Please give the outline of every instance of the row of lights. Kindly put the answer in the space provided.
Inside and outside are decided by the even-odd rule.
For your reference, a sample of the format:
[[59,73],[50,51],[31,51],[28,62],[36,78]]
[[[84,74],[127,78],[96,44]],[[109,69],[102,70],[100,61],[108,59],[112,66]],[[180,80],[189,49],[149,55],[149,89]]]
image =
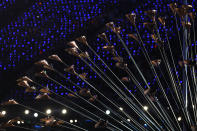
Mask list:
[[[52,113],[52,110],[51,109],[47,109],[46,111],[46,115],[47,113],[48,115]],[[62,109],[61,113],[62,111],[62,114],[66,114],[67,112],[67,110],[66,109]],[[30,112],[29,110],[25,110],[24,112],[27,116]],[[34,117],[38,117],[38,113],[34,113]]]
[[[47,109],[46,111],[46,115],[47,113],[48,115],[52,113],[52,110],[51,109]],[[62,109],[62,114],[66,114],[67,112],[67,110],[66,109]],[[27,116],[30,112],[29,110],[25,110],[24,112]],[[2,111],[1,112],[2,115],[6,115],[6,111],[4,110]],[[108,115],[111,113],[110,110],[106,110],[105,114],[106,113]],[[77,123],[77,120],[70,120],[70,123],[74,123],[73,122]],[[148,109],[148,107],[146,106],[144,106],[144,110],[147,111]],[[23,121],[17,121],[17,124],[24,123]],[[38,117],[38,113],[34,113],[34,117]],[[183,118],[179,116],[178,119],[178,121],[181,121],[182,119]],[[123,111],[123,108],[122,107],[118,108],[122,111]],[[126,120],[129,122],[132,120],[128,119]]]

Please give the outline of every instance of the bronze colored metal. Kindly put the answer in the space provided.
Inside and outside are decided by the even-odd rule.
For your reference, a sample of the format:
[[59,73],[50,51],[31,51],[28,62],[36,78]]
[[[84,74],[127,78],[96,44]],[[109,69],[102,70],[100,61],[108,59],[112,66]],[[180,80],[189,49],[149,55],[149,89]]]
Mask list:
[[130,78],[128,77],[122,77],[121,80],[123,82],[129,82],[130,80]]
[[123,58],[122,57],[114,56],[116,57],[112,57],[112,59],[118,62],[123,62]]
[[79,54],[79,57],[86,58],[84,59],[89,58],[89,56],[88,52],[83,52]]
[[36,91],[36,87],[33,86],[31,87],[26,88],[25,92],[30,92],[28,93],[35,92]]
[[55,54],[53,55],[52,55],[48,57],[49,59],[57,61],[62,63],[63,62],[59,57],[59,56]]
[[136,18],[136,14],[134,13],[128,13],[130,14],[126,14],[126,16],[129,20],[131,23],[131,24],[135,26]]
[[117,56],[115,54],[115,50],[113,45],[106,45],[108,46],[104,46],[103,49],[109,51],[113,56]]
[[118,33],[119,35],[121,28],[122,27],[115,27],[114,22],[110,22],[106,24],[107,27],[111,29],[114,33]]
[[176,10],[177,6],[177,3],[172,3],[170,4],[169,5],[169,6],[174,15],[176,14],[175,8]]
[[48,63],[46,60],[42,60],[37,62],[34,64],[42,67],[46,69],[53,70],[54,70]]
[[159,17],[158,19],[160,23],[164,26],[166,25],[165,17]]
[[8,101],[1,104],[2,105],[15,105],[19,103],[17,102],[13,99],[9,100]]
[[35,65],[43,66],[46,65],[44,66],[49,66],[48,62],[45,60],[41,60],[37,62],[36,61]]
[[126,70],[127,68],[127,64],[126,64],[122,62],[118,62],[114,65],[117,65],[115,66],[121,69]]
[[156,89],[151,88],[147,88],[149,89],[144,90],[144,95],[149,95],[150,99],[153,101],[155,101],[155,97],[154,99],[156,93]]
[[162,60],[159,59],[155,60],[151,61],[151,62],[153,65],[154,66],[159,66],[161,62],[161,61]]
[[187,30],[191,30],[190,29],[192,25],[191,22],[187,21],[189,22],[183,22],[182,20],[182,26],[186,28]]
[[79,77],[82,79],[87,79],[86,75],[87,77],[87,73],[81,73],[83,74],[79,74]]
[[46,71],[42,71],[40,72],[35,74],[35,76],[42,77],[44,77],[49,78],[49,77],[46,73]]
[[66,52],[71,55],[78,56],[79,54],[78,50],[76,49],[78,48],[72,47],[74,48],[69,48],[65,49]]
[[94,102],[97,98],[97,95],[95,95],[90,98],[89,99],[90,102]]
[[110,51],[108,50],[113,50],[114,48],[114,46],[112,45],[106,45],[108,46],[104,46],[103,49],[107,50]]
[[77,41],[86,45],[88,45],[88,43],[86,37],[87,36],[83,36],[76,38]]
[[45,126],[53,126],[56,121],[54,117],[48,117],[40,119],[40,121],[45,123]]
[[175,8],[175,10],[178,15],[181,19],[183,21],[187,13],[187,9],[183,8]]
[[106,42],[109,43],[109,41],[105,33],[101,33],[103,34],[99,34],[98,37],[102,39]]
[[196,125],[192,125],[194,126],[191,126],[191,131],[197,131],[197,126]]
[[189,16],[194,23],[195,17],[195,13],[193,12],[188,13]]
[[28,77],[26,76],[24,76],[22,77],[18,79],[17,78],[17,82],[19,82],[24,80],[28,82],[33,82],[33,80],[32,80]]
[[75,41],[71,41],[66,44],[70,46],[73,48],[73,47],[79,49],[79,48],[76,43]]
[[196,62],[191,60],[182,60],[184,61],[180,61],[178,62],[181,67],[185,66],[183,65],[192,66],[196,66]]
[[156,17],[157,10],[149,10],[144,12],[146,13],[144,14],[148,14],[146,15],[148,16],[154,21],[155,21],[155,17]]
[[79,93],[80,95],[86,97],[90,97],[88,98],[92,97],[90,90],[86,88],[81,88],[83,89],[80,89]]
[[39,91],[43,93],[46,93],[51,94],[51,93],[47,87],[45,87],[39,90]]
[[107,127],[107,121],[101,120],[99,120],[95,125],[94,127],[97,128],[102,128],[100,129],[105,128]]
[[139,42],[138,37],[134,34],[128,34],[128,36],[132,38],[138,42]]
[[30,84],[29,86],[28,81],[24,80],[19,82],[18,81],[17,85],[22,87],[29,88],[30,88]]
[[68,96],[71,97],[76,97],[74,98],[78,97],[74,95],[75,94],[69,93],[68,92]]
[[54,126],[59,126],[65,123],[63,120],[57,120],[59,121],[55,121],[53,125]]
[[0,125],[0,129],[4,129],[10,127],[14,127],[13,123],[12,123],[8,121],[9,122],[3,123]]
[[193,6],[191,5],[182,5],[182,8],[186,9],[187,11],[193,8]]
[[154,34],[151,35],[151,36],[155,42],[159,44],[160,48],[161,47],[164,45],[164,41],[159,40],[159,38]]
[[37,95],[35,99],[38,100],[47,100],[51,99],[49,95],[46,93],[42,94],[39,94],[38,97]]
[[149,31],[154,32],[155,28],[155,24],[154,23],[146,22],[144,23],[143,23],[146,29],[147,28]]
[[68,72],[72,74],[77,74],[74,69],[74,65],[72,65],[69,67],[64,69],[64,71]]

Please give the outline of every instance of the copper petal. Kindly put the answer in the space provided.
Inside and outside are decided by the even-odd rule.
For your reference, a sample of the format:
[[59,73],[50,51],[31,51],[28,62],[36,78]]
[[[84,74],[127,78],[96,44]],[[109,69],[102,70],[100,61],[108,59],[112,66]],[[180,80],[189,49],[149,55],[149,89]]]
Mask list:
[[45,87],[39,90],[39,91],[43,93],[47,93],[50,94],[51,93],[47,87]]
[[184,8],[175,8],[176,13],[178,14],[182,21],[184,19],[187,13],[187,10]]
[[115,27],[114,22],[110,22],[105,25],[113,31],[115,31]]
[[166,25],[166,22],[164,17],[159,17],[158,19],[160,23],[164,26]]
[[89,99],[90,102],[94,102],[97,98],[97,95],[95,95],[90,98]]
[[82,88],[81,90],[80,88],[79,94],[82,96],[87,97],[91,97],[92,96],[90,90],[86,88]]
[[99,120],[95,125],[94,127],[97,128],[106,128],[107,126],[107,122],[103,120]]
[[185,8],[187,10],[192,9],[194,7],[191,5],[182,5],[182,8]]
[[116,66],[117,67],[124,70],[127,68],[127,64],[125,64],[121,62],[118,62],[115,64]]
[[155,17],[157,12],[157,10],[147,10],[149,11],[145,11],[145,15],[146,14],[154,21],[155,21]]
[[86,45],[88,45],[88,43],[86,39],[86,36],[83,36],[76,38],[77,41]]
[[46,72],[47,71],[42,71],[40,72],[35,74],[35,76],[42,77],[44,77],[49,78],[49,77]]
[[33,82],[33,80],[32,80],[28,77],[26,76],[24,76],[22,77],[18,79],[17,78],[17,82],[19,82],[24,80],[28,82]]
[[71,41],[66,44],[72,47],[78,48],[78,47],[75,41]]
[[66,52],[71,55],[78,56],[79,54],[77,48],[73,47],[74,48],[69,48],[65,49]]
[[128,36],[139,42],[138,37],[134,34],[128,34]]
[[50,96],[46,93],[42,94],[39,94],[38,97],[37,95],[35,99],[38,100],[49,100],[50,98]]
[[190,29],[192,25],[191,22],[182,22],[182,26],[186,28],[187,30],[191,30]]
[[154,60],[150,62],[154,65],[152,66],[159,66],[161,62],[161,60],[159,58],[158,60]]
[[194,126],[191,126],[191,131],[197,131],[197,126],[196,125],[192,125]]
[[83,52],[79,54],[79,57],[85,58],[89,58],[89,56],[88,52]]
[[74,95],[75,94],[69,93],[68,92],[68,96],[71,97],[76,97],[74,98],[78,97]]
[[75,72],[74,65],[72,65],[69,67],[64,69],[64,71],[68,72],[72,74],[78,74]]
[[18,81],[17,85],[22,87],[29,88],[30,88],[30,84],[29,86],[28,81],[24,80],[19,82]]
[[193,12],[191,12],[188,14],[192,21],[196,20],[195,19],[195,13]]
[[112,45],[107,45],[109,46],[104,46],[103,49],[108,50],[113,50],[114,48],[114,46]]
[[31,87],[26,88],[25,92],[29,92],[30,93],[36,91],[36,88],[33,86]]
[[83,74],[79,74],[79,77],[82,79],[87,79],[86,75],[87,77],[87,73],[81,73]]
[[13,99],[9,100],[8,101],[1,104],[2,105],[12,105],[19,104]]
[[62,63],[63,62],[59,57],[59,56],[54,54],[54,55],[49,56],[48,58],[52,60],[58,61]]
[[136,14],[134,13],[128,13],[130,14],[126,14],[126,16],[133,25],[135,25],[136,18]]
[[101,33],[103,34],[99,34],[98,37],[104,40],[108,43],[109,43],[109,41],[105,33]]
[[173,3],[169,4],[169,6],[171,10],[173,13],[174,15],[176,13],[175,8],[177,8],[177,3]]
[[123,58],[121,57],[115,56],[117,57],[112,57],[112,59],[118,62],[123,62]]
[[49,66],[48,62],[45,60],[41,60],[35,63],[35,65],[45,66],[43,65],[48,66]]
[[130,80],[130,78],[128,77],[122,77],[121,80],[123,82],[129,82]]
[[155,26],[155,24],[154,23],[146,22],[144,23],[143,23],[145,27],[146,28],[152,32],[154,32]]

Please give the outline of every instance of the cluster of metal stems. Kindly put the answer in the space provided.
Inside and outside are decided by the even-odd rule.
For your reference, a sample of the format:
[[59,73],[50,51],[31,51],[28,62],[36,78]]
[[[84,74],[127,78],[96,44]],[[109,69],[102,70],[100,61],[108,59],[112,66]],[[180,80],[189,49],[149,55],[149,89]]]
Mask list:
[[[148,89],[144,89],[140,83],[141,83],[133,72],[129,68],[124,60],[118,53],[108,39],[105,32],[97,36],[108,43],[103,49],[110,52],[112,59],[116,61],[115,66],[121,70],[125,71],[129,77],[125,77],[121,79],[117,76],[107,64],[88,43],[85,36],[82,36],[76,39],[78,42],[83,44],[88,47],[91,52],[101,61],[111,74],[107,74],[96,64],[88,53],[81,50],[73,40],[67,44],[72,48],[65,49],[66,52],[79,58],[103,80],[128,106],[129,108],[147,124],[149,129],[153,131],[156,130],[158,131],[163,129],[173,131],[183,130],[183,126],[177,119],[177,114],[170,101],[165,89],[168,88],[173,92],[173,99],[176,104],[176,109],[180,109],[186,127],[190,127],[193,131],[197,131],[197,111],[196,107],[197,99],[197,84],[195,71],[196,65],[195,59],[196,55],[196,43],[193,47],[190,34],[192,25],[193,26],[194,42],[195,43],[195,20],[193,12],[189,12],[193,6],[189,5],[183,5],[179,8],[176,3],[169,4],[169,6],[174,16],[180,45],[182,61],[178,62],[186,74],[186,80],[189,92],[188,91],[185,98],[182,92],[182,87],[178,75],[172,72],[173,67],[176,73],[177,70],[167,31],[165,18],[156,18],[157,10],[151,10],[144,12],[151,20],[151,22],[145,22],[144,26],[151,31],[152,37],[156,43],[158,43],[158,49],[161,55],[161,59],[155,60],[150,60],[150,55],[146,48],[138,29],[136,25],[136,14],[132,13],[125,15],[129,20],[136,31],[137,35],[133,34],[128,34],[128,36],[136,40],[149,65],[152,72],[156,79],[158,86],[162,93],[163,97],[167,103],[170,111],[170,115],[169,113],[155,96],[157,90],[151,88],[142,72],[120,34],[121,30],[120,27],[116,27],[113,22],[108,23],[105,25],[116,34],[127,53],[129,58],[136,68],[140,76]],[[77,93],[73,91],[47,74],[45,70],[35,74],[38,76],[44,77],[63,87],[69,94],[68,96],[80,99],[108,117],[114,122],[108,121],[105,127],[111,130],[116,130],[120,131],[124,129],[131,130],[145,130],[147,129],[130,114],[123,110],[112,100],[107,96],[106,96],[92,83],[87,80],[85,73],[79,74],[74,70],[74,65],[69,66],[60,58],[56,55],[52,55],[47,58],[60,63],[66,67],[65,71],[79,78],[87,84],[89,88],[82,88],[68,78],[61,72],[51,66],[46,60],[42,60],[35,63],[37,65],[48,71],[52,71],[68,81],[73,85],[77,87],[80,91]],[[38,99],[49,99],[95,122],[96,123],[95,128],[104,125],[99,125],[104,118],[73,102],[67,97],[62,96],[45,87],[26,76],[24,76],[17,80],[19,86],[25,87],[27,92],[38,92],[41,94],[35,98]],[[56,121],[54,119],[48,120],[51,118],[45,113],[18,103],[13,100],[10,100],[2,105],[17,104],[25,108],[36,111],[47,116],[46,123],[50,121],[50,125],[68,128],[65,124],[73,125],[73,130],[88,130],[55,117]],[[128,82],[132,81],[134,83],[152,111],[146,110],[143,109],[143,105],[135,95],[129,91],[129,88],[125,85],[124,81]],[[185,60],[183,56],[183,48],[180,33],[178,29],[179,27],[177,14],[180,18],[183,30],[189,32],[186,36],[186,46],[191,50],[188,50],[187,55],[192,60]],[[158,27],[157,19],[162,24],[166,38],[166,43],[162,39]],[[73,108],[67,104],[61,102],[49,96],[51,94],[55,95],[58,97],[73,104],[77,108]],[[160,67],[160,63],[164,64],[170,83],[168,83]],[[159,68],[165,81],[165,88],[162,84],[156,68]],[[111,115],[107,115],[103,109],[108,109],[114,116],[118,117],[121,121],[118,120]],[[109,75],[111,75],[125,88],[120,88]],[[1,126],[2,127],[16,126],[9,122],[8,122]],[[104,108],[100,108],[93,103],[96,101],[101,104]],[[167,56],[165,47],[169,48],[170,59]],[[90,89],[95,91],[98,95],[92,95]],[[29,86],[29,83],[33,83],[36,87]],[[103,100],[107,101],[111,106],[105,103]],[[79,109],[83,110],[84,112],[77,110]],[[190,16],[190,20],[189,22],[188,16]],[[192,103],[189,106],[188,103]],[[190,107],[193,110],[189,110]]]

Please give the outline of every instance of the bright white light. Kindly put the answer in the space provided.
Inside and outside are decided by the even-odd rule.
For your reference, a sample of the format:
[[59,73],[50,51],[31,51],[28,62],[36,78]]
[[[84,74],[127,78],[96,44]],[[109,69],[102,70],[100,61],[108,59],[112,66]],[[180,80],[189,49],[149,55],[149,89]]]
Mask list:
[[24,124],[24,121],[21,121],[22,124]]
[[62,111],[62,114],[66,114],[67,112],[66,108],[65,110],[64,108]]
[[22,122],[18,121],[17,120],[17,124],[20,124]]
[[183,120],[182,119],[179,115],[178,120],[179,121]]
[[73,123],[73,120],[70,120],[70,123]]
[[6,115],[6,111],[2,111],[1,113],[2,115]]
[[51,109],[47,109],[46,112],[46,114],[51,114],[52,110],[51,112]]
[[194,105],[191,106],[194,108]]
[[77,123],[77,120],[74,120],[75,123]]
[[29,110],[25,110],[24,112],[27,116],[29,114]]
[[128,119],[126,120],[129,122],[132,120]]
[[108,110],[106,110],[106,114],[109,115],[110,113],[110,111]]
[[123,111],[123,108],[121,107],[119,107],[119,110]]
[[38,117],[38,113],[34,113],[34,117]]
[[148,106],[145,106],[143,107],[146,112],[148,110]]

